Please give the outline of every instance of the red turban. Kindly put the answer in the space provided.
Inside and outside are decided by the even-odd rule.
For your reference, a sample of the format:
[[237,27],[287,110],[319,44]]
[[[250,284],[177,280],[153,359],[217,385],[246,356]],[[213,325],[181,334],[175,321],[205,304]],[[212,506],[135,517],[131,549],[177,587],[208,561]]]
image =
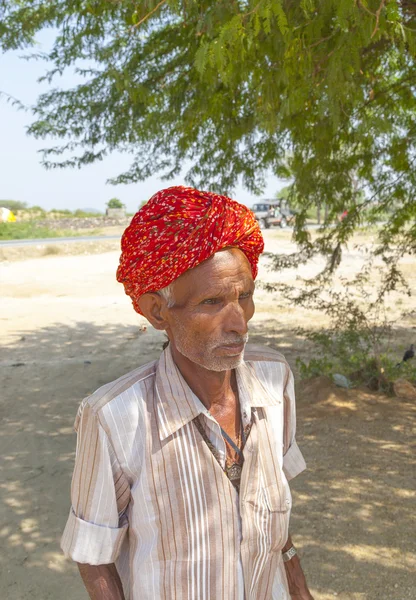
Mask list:
[[257,274],[257,264],[264,247],[262,235],[252,212],[245,206],[227,197],[182,186],[166,188],[155,194],[135,215],[122,236],[121,244],[122,252],[117,273],[117,281],[123,283],[126,294],[130,296],[135,310],[142,315],[138,303],[140,297],[147,292],[155,292],[167,286],[187,270],[196,266],[224,247],[237,247],[245,254],[251,265],[253,279]]

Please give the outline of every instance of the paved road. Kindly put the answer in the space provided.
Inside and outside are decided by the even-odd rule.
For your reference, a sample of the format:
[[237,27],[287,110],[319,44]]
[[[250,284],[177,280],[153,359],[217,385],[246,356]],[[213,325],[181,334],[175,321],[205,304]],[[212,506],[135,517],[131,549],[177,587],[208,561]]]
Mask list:
[[[13,247],[33,245],[57,244],[67,242],[87,242],[91,241],[114,240],[121,239],[121,235],[111,235],[109,236],[86,236],[66,237],[35,239],[12,240],[0,241],[0,247],[13,246]],[[319,225],[313,224],[307,225],[307,229],[318,229]],[[287,227],[286,230],[292,230],[292,227]]]
[[108,236],[86,236],[66,237],[50,238],[38,239],[34,239],[12,240],[0,241],[0,247],[11,246],[43,245],[52,243],[54,244],[68,242],[87,242],[91,241],[112,240],[116,240],[122,237],[119,235],[112,235]]

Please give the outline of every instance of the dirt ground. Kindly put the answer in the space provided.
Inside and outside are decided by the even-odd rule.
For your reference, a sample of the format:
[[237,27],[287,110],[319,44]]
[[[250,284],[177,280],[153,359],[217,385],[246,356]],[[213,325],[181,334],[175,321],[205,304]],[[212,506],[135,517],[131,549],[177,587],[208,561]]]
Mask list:
[[[1,545],[0,599],[10,600],[87,600],[74,565],[60,554],[59,541],[69,510],[69,487],[74,458],[75,438],[72,427],[79,402],[97,387],[158,356],[164,338],[135,313],[114,276],[118,258],[117,243],[107,242],[2,250],[1,285],[3,298],[0,319],[3,346],[1,360],[1,427],[0,440],[2,466],[0,531]],[[308,470],[293,482],[294,507],[291,527],[315,600],[415,600],[414,508],[415,490],[414,458],[411,453],[411,442],[414,438],[415,403],[362,389],[344,390],[336,387],[326,378],[298,383],[298,440],[308,464]],[[257,311],[251,326],[251,341],[271,345],[284,353],[295,371],[296,356],[306,359],[314,350],[295,330],[299,326],[325,326],[325,320],[316,314],[289,306],[285,300],[262,291],[257,294]],[[398,359],[411,341],[416,341],[416,307],[414,299],[392,296],[390,308],[392,315],[406,309],[411,313],[398,324],[392,344]],[[266,251],[291,251],[288,233],[266,231]],[[363,258],[360,251],[351,246],[342,265],[343,276],[355,272]],[[265,257],[260,268],[260,280],[295,279],[296,273],[269,273]],[[416,262],[403,264],[413,287],[416,282]],[[315,263],[310,273],[322,265]]]

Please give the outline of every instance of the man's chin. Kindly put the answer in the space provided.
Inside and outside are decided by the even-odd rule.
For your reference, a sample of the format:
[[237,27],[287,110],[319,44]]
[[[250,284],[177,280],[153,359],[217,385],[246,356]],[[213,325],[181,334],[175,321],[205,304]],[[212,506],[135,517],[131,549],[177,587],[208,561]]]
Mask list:
[[209,360],[205,361],[205,365],[202,365],[208,370],[219,372],[234,369],[241,365],[243,361],[243,351],[238,354],[233,356],[219,356],[213,357]]
[[236,368],[241,365],[243,361],[245,344],[238,347],[224,346],[215,348],[208,355],[197,355],[192,352],[188,352],[183,348],[176,346],[180,354],[195,364],[209,371],[221,372]]

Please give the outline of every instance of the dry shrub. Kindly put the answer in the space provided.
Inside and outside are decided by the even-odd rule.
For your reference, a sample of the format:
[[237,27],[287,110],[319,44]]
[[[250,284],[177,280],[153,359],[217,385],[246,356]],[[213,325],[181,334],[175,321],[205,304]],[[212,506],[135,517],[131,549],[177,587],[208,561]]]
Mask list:
[[44,249],[43,256],[49,256],[61,254],[61,251],[59,247],[57,246],[48,246]]

